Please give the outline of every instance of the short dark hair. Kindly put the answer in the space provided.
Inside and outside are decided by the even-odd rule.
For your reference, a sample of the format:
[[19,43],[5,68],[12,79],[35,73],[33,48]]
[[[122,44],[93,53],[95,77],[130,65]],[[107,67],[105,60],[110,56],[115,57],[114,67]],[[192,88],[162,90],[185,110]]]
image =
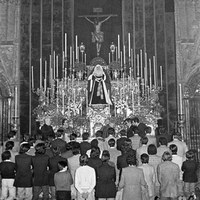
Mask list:
[[95,136],[98,137],[103,137],[103,131],[99,130],[97,132],[96,130]]
[[162,160],[165,161],[171,161],[172,160],[172,156],[170,152],[166,151],[165,151],[162,156]]
[[66,151],[72,150],[73,149],[72,144],[68,143],[65,144]]
[[35,146],[35,150],[36,152],[34,153],[39,154],[45,154],[46,149],[45,148],[45,143],[39,143]]
[[133,154],[129,154],[126,159],[127,164],[130,165],[136,165],[137,163],[136,156],[132,155]]
[[153,155],[157,154],[157,149],[155,145],[153,144],[149,144],[151,145],[148,145],[147,151],[149,155]]
[[59,161],[58,164],[58,166],[62,166],[60,167],[64,168],[69,165],[68,164],[67,160],[64,161],[64,159],[63,161]]
[[160,137],[159,139],[159,143],[162,145],[167,145],[167,139],[164,137]]
[[145,133],[150,134],[152,132],[152,128],[149,126],[148,125],[145,129]]
[[111,127],[107,129],[109,130],[107,131],[108,135],[116,136],[115,135],[115,129]]
[[72,151],[73,155],[76,155],[80,153],[80,143],[76,142],[72,144]]
[[115,139],[112,138],[108,140],[108,144],[110,147],[114,147],[115,145]]
[[24,143],[20,146],[20,150],[19,153],[22,154],[26,153],[30,148],[30,144],[28,143]]
[[92,147],[91,150],[90,154],[90,158],[99,158],[101,152],[99,147]]
[[145,154],[142,154],[140,158],[141,158],[141,162],[144,163],[149,163],[149,155],[144,153]]
[[175,154],[176,156],[178,149],[177,145],[173,144],[172,143],[169,147],[169,148],[174,156]]
[[2,159],[3,161],[7,160],[11,158],[11,154],[9,150],[8,152],[7,150],[3,152],[2,155]]
[[80,165],[81,166],[87,165],[88,161],[88,157],[87,154],[83,154],[85,155],[82,155],[79,157]]
[[186,158],[189,160],[193,160],[195,156],[194,151],[192,150],[188,150],[186,153]]
[[71,134],[70,135],[70,140],[75,140],[77,138],[77,134],[73,133]]
[[16,131],[13,130],[9,132],[7,136],[9,139],[15,136],[16,135]]
[[102,154],[102,161],[105,162],[109,160],[110,158],[110,154],[108,150],[104,150]]
[[6,150],[12,150],[14,146],[14,141],[10,141],[6,142],[5,146],[6,148]]
[[148,142],[148,138],[147,137],[143,137],[140,139],[142,145],[143,144],[147,144]]
[[119,130],[121,131],[119,132],[121,136],[126,136],[127,134],[125,129],[121,129],[123,130]]
[[91,143],[91,147],[98,147],[98,140],[97,139],[93,139],[90,143]]
[[82,135],[82,139],[85,140],[87,140],[89,137],[89,133],[88,132],[84,132]]
[[134,117],[133,120],[133,122],[139,123],[139,118],[138,117]]
[[62,129],[58,129],[56,133],[56,137],[60,137],[64,134],[64,130]]

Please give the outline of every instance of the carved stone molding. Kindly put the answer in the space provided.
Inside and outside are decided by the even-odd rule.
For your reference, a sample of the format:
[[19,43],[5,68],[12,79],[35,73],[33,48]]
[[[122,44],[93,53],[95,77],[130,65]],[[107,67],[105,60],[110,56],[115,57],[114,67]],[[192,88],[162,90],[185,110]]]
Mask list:
[[20,0],[0,0],[0,3],[3,4],[7,4],[7,3],[11,4],[15,4],[16,5],[20,4]]

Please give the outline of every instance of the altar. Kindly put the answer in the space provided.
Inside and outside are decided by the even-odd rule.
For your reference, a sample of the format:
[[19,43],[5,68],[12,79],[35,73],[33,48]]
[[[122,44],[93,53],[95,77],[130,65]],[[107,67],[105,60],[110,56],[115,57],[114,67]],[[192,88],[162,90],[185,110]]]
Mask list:
[[[82,62],[76,62],[74,66],[74,70],[69,73],[66,69],[61,79],[51,77],[50,82],[50,87],[43,87],[37,88],[36,93],[39,97],[39,105],[35,108],[34,112],[37,121],[43,121],[46,117],[50,118],[55,131],[62,126],[62,119],[66,118],[69,122],[73,122],[73,127],[77,132],[81,134],[85,131],[89,132],[91,136],[105,124],[106,119],[112,118],[115,122],[116,131],[122,130],[124,118],[136,116],[143,122],[150,125],[155,126],[162,110],[162,106],[160,105],[158,95],[160,91],[160,88],[153,85],[150,86],[144,83],[144,78],[140,77],[134,77],[134,75],[131,68],[122,71],[122,69],[119,62],[114,61],[107,64],[102,57],[95,57],[88,66]],[[102,83],[95,91],[106,100],[103,104],[91,101],[91,89],[90,81],[94,82],[96,79]],[[91,75],[95,70],[95,68],[100,66],[103,70],[103,77],[97,73],[96,77],[91,79]]]

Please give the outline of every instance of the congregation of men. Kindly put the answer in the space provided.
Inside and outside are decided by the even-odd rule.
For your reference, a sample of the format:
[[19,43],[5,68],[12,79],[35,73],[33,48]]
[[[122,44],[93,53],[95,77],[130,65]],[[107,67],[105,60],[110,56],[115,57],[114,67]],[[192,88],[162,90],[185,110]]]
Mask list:
[[63,119],[63,127],[54,132],[49,122],[44,124],[37,132],[37,134],[33,136],[26,135],[20,143],[16,140],[16,131],[11,131],[8,135],[8,139],[5,143],[5,148],[2,154],[2,160],[0,164],[0,171],[2,182],[1,199],[17,199],[36,200],[42,198],[56,200],[76,199],[81,200],[85,199],[92,200],[96,199],[103,200],[133,200],[153,200],[159,198],[163,200],[168,199],[176,199],[180,196],[185,196],[188,198],[194,193],[196,184],[198,180],[197,175],[198,166],[195,160],[195,154],[192,150],[188,150],[186,143],[181,140],[180,135],[175,134],[170,142],[167,135],[159,132],[159,127],[152,136],[152,127],[140,122],[138,117],[125,119],[124,124],[126,128],[121,130],[117,134],[115,131],[115,126],[112,120],[108,121],[104,127],[100,130],[96,131],[95,136],[91,138],[89,132],[84,132],[81,136],[82,138],[78,140],[77,135],[72,128],[67,125],[67,120]]

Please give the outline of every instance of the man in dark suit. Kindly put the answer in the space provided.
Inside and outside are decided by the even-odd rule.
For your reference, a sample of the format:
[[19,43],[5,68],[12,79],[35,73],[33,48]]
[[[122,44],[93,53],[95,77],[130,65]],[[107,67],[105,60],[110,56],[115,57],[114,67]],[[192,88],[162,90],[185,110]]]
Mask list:
[[124,129],[120,131],[120,137],[121,138],[117,139],[116,144],[117,142],[117,148],[116,146],[117,150],[121,151],[121,148],[127,138],[126,133],[126,129],[125,131]]
[[46,141],[48,138],[48,136],[51,136],[55,138],[55,134],[51,125],[50,126],[51,121],[50,118],[47,117],[44,122],[43,126],[41,128],[42,136],[44,141]]
[[87,154],[86,153],[90,148],[91,150],[91,145],[88,141],[89,137],[89,133],[88,132],[84,132],[82,135],[82,140],[83,140],[80,144],[80,151],[81,155]]
[[66,143],[63,139],[63,131],[62,129],[58,129],[56,133],[56,139],[51,142],[51,145],[54,149],[56,146],[59,150],[61,154],[62,153],[66,151]]
[[134,117],[133,120],[133,125],[138,127],[139,133],[137,134],[141,137],[143,137],[147,134],[145,134],[145,130],[147,126],[143,123],[141,123],[137,117]]

